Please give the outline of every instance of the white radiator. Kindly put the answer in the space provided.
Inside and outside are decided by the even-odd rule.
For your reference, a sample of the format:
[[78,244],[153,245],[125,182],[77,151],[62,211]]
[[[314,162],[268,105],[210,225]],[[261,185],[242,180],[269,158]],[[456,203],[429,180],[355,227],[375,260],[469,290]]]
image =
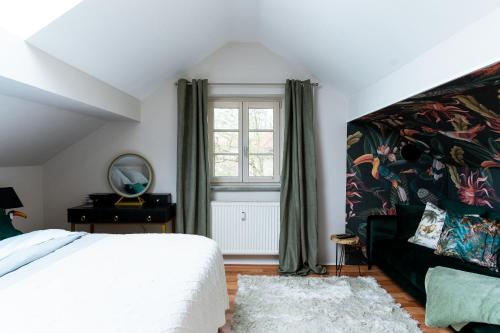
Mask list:
[[277,255],[279,244],[279,225],[280,215],[279,202],[228,202],[212,201],[211,208],[212,238],[217,242],[223,254],[234,255]]

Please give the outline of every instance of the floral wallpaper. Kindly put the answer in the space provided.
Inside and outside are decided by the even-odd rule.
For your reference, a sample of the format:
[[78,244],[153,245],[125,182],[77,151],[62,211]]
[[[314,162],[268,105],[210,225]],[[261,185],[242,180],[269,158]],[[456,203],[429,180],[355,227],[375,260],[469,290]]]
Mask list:
[[[436,203],[442,195],[469,205],[487,206],[492,209],[500,209],[500,147],[500,62],[418,95],[352,121],[348,123],[347,152],[346,218],[348,232],[356,233],[364,240],[366,235],[366,217],[373,214],[395,214],[395,204],[424,204],[428,201]],[[416,161],[410,162],[401,157],[401,149],[408,143],[418,147],[422,154]]]

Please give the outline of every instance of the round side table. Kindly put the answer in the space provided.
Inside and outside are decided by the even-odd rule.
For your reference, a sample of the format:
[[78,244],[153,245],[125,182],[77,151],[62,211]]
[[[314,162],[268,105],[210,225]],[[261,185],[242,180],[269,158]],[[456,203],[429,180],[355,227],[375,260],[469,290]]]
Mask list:
[[[331,239],[336,245],[336,276],[341,276],[342,267],[345,263],[345,247],[348,246],[352,247],[356,249],[360,249],[361,248],[359,236],[355,236],[350,238],[341,239],[336,236],[338,235],[331,235]],[[361,274],[360,265],[358,263],[358,270],[360,276]]]

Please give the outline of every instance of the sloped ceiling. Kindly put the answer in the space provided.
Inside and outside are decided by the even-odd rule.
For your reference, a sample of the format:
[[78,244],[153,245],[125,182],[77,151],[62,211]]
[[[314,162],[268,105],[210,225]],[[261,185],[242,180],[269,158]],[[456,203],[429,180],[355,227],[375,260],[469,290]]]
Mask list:
[[[175,1],[153,0],[83,0],[81,3],[28,39],[28,43],[60,61],[139,99],[143,99],[156,90],[164,80],[180,75],[229,42],[256,42],[260,43],[319,80],[334,86],[347,95],[363,89],[402,66],[466,26],[481,18],[500,6],[499,0],[485,0],[475,3],[467,0],[416,1],[386,0],[376,2],[369,0],[344,1],[340,0],[325,1],[271,0],[191,0]],[[59,151],[76,142],[103,124],[104,120],[79,113],[64,111],[58,108],[0,95],[0,115],[7,131],[0,131],[0,166],[42,164]],[[52,76],[42,71],[49,82]]]
[[61,60],[101,80],[138,98],[143,98],[152,92],[161,81],[196,63],[229,41],[258,41],[289,60],[302,65],[318,79],[333,85],[348,95],[359,91],[399,68],[469,24],[486,15],[499,5],[498,0],[468,1],[464,0],[414,1],[387,0],[383,1],[359,0],[355,1],[244,0],[193,0],[173,1],[151,0],[84,0],[83,2],[30,38],[28,42]]
[[413,142],[423,150],[429,152],[443,162],[461,167],[466,166],[476,168],[500,168],[500,62],[499,62],[433,89],[357,119],[352,122],[368,123],[377,127],[382,131],[396,131],[409,142]]
[[75,143],[104,124],[104,120],[75,112],[68,111],[0,94],[0,117],[1,121],[0,142],[0,167],[13,166],[40,165],[67,147]]

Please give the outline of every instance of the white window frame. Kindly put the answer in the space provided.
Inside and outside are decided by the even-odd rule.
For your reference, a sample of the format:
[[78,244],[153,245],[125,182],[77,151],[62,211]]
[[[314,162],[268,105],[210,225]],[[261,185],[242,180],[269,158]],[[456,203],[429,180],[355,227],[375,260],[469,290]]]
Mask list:
[[[254,184],[259,183],[280,183],[281,159],[282,154],[281,152],[282,130],[280,125],[281,121],[281,113],[282,97],[250,98],[222,98],[209,98],[209,105],[208,115],[209,129],[209,166],[211,182],[217,184],[231,184],[240,185],[246,183]],[[213,144],[214,140],[214,132],[234,132],[234,130],[215,130],[213,119],[215,107],[239,108],[239,133],[238,137],[239,141],[238,150],[239,161],[238,176],[234,177],[214,177],[214,154],[214,149]],[[265,132],[271,130],[249,130],[249,108],[274,108],[273,123],[273,169],[273,176],[267,177],[249,177],[249,132]]]

